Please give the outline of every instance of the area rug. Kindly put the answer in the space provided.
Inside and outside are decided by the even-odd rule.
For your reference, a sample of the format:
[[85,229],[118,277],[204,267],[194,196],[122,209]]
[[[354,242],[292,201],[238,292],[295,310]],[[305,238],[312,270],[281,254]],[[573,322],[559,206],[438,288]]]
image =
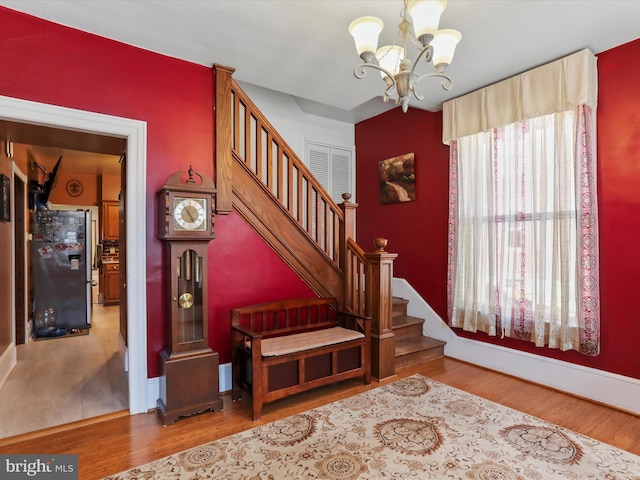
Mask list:
[[331,404],[245,431],[147,464],[107,478],[112,479],[245,479],[249,480],[308,479],[344,480],[377,479],[549,480],[556,479],[640,480],[640,457],[582,435],[421,376],[415,375]]

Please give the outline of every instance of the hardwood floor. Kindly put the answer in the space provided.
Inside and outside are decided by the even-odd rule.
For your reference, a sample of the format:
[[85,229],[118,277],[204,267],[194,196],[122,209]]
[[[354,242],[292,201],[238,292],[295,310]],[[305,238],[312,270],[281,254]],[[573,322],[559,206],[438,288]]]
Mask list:
[[124,414],[128,415],[128,390],[127,377],[119,352],[119,306],[106,307],[96,304],[92,308],[92,326],[88,335],[72,335],[22,344],[17,347],[17,364],[0,390],[0,439],[125,410]]
[[[13,453],[62,453],[79,455],[79,478],[83,480],[98,479],[194,446],[220,438],[296,413],[347,397],[382,384],[374,380],[370,386],[365,386],[358,380],[349,380],[342,383],[326,386],[266,405],[260,421],[252,422],[250,403],[245,400],[232,404],[229,394],[224,394],[224,411],[202,414],[179,420],[173,425],[164,428],[155,412],[115,418],[105,418],[90,425],[76,425],[69,428],[46,432],[36,438],[14,439],[9,443],[0,444],[0,454]],[[381,383],[386,383],[417,373],[552,422],[636,454],[640,456],[640,418],[631,414],[622,412],[511,377],[447,358],[430,360],[418,366],[404,368],[394,377]]]

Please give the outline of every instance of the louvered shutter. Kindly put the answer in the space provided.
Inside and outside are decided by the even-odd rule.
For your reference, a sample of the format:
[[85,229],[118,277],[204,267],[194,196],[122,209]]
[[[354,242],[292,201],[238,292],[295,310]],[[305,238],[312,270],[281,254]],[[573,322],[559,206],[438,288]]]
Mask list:
[[[311,172],[320,184],[337,204],[343,202],[342,193],[353,193],[353,179],[352,150],[340,147],[307,142],[307,152],[308,166]],[[316,225],[317,211],[316,197],[312,197],[311,234],[322,248],[331,250],[332,246],[325,245],[325,225]]]
[[354,194],[352,150],[342,147],[325,145],[307,142],[307,151],[308,165],[311,172],[336,203],[342,203],[342,193],[351,193],[353,201]]
[[352,166],[351,151],[334,148],[331,151],[331,170],[330,183],[331,187],[330,191],[332,199],[337,203],[343,202],[342,193],[349,193],[353,194],[352,177]]

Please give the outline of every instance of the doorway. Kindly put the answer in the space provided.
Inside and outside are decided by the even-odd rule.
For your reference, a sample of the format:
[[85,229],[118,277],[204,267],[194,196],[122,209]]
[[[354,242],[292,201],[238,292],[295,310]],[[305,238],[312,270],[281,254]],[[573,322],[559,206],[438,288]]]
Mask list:
[[[146,185],[146,123],[139,121],[32,102],[0,96],[0,126],[3,130],[4,138],[11,139],[17,128],[22,126],[49,129],[60,133],[59,137],[63,143],[71,137],[90,136],[97,142],[113,139],[125,140],[127,148],[127,161],[124,173],[128,184]],[[146,189],[134,189],[124,193],[126,209],[126,257],[125,261],[128,265],[126,281],[129,298],[146,298],[146,207]],[[129,410],[131,414],[146,412],[149,408],[147,398],[146,323],[146,302],[126,302],[125,306],[127,318],[132,319],[129,323],[127,331],[125,361],[128,373]],[[3,356],[4,362],[0,364],[0,371],[10,371],[15,363],[15,354]]]

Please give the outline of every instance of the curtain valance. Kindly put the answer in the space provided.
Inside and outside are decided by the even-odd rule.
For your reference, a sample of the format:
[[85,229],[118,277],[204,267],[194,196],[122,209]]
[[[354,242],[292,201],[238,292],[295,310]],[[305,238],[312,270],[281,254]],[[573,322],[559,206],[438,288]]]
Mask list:
[[597,59],[591,51],[585,49],[568,56],[444,103],[443,108],[443,143],[449,144],[452,140],[513,123],[557,112],[567,111],[585,103],[595,111],[597,104]]

